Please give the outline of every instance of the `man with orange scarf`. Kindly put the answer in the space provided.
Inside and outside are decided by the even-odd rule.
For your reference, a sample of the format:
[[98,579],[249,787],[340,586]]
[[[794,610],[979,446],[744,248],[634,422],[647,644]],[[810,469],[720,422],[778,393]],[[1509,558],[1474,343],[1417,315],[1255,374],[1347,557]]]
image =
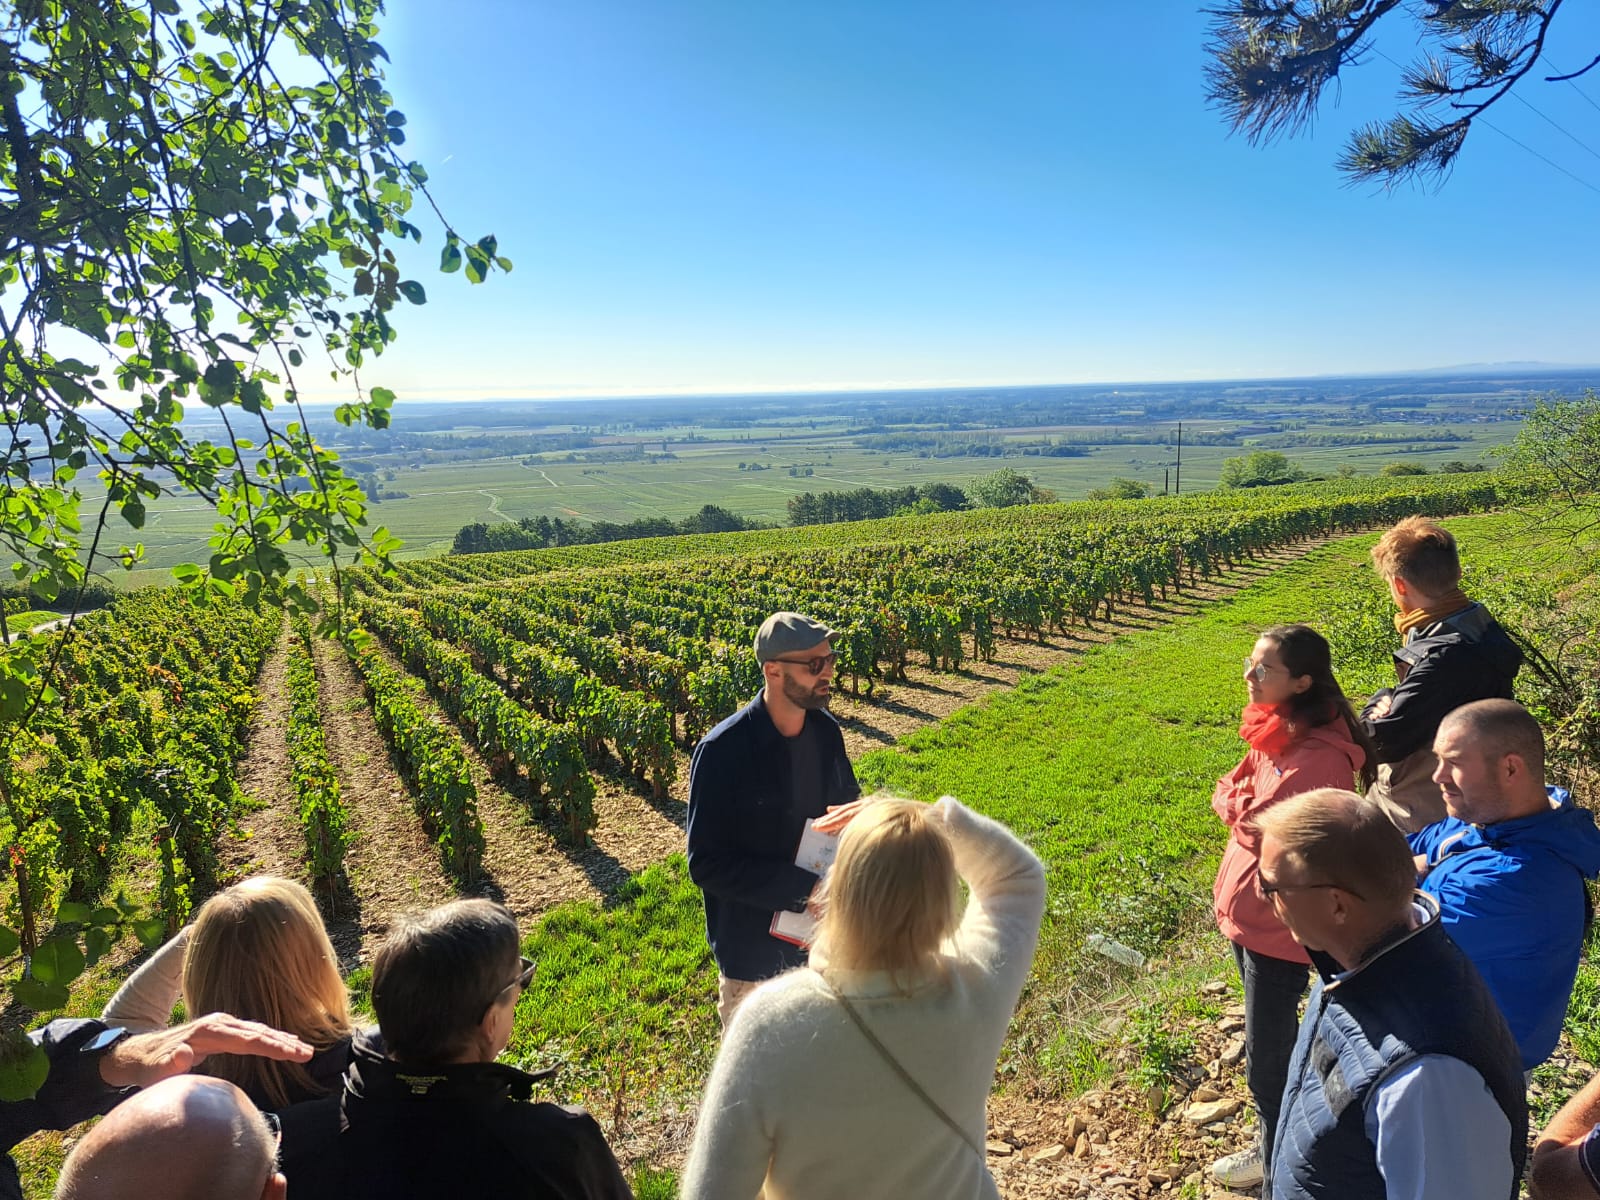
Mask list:
[[1459,588],[1462,573],[1455,537],[1434,521],[1420,516],[1404,519],[1384,534],[1372,551],[1372,559],[1399,610],[1394,622],[1404,641],[1394,655],[1397,685],[1377,692],[1361,712],[1362,723],[1377,749],[1378,777],[1368,793],[1403,833],[1413,834],[1446,816],[1442,795],[1433,777],[1437,764],[1431,745],[1444,717],[1465,704],[1484,699],[1512,699],[1512,682],[1523,660],[1522,653],[1483,606],[1470,600]]

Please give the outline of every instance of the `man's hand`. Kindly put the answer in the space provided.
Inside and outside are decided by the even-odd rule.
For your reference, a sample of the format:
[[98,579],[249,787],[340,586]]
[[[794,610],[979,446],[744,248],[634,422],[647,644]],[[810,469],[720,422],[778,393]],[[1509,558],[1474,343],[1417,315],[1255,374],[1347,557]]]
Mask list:
[[814,820],[812,828],[819,832],[832,834],[840,832],[873,801],[863,798],[843,805],[829,806],[825,815]]
[[190,1071],[210,1054],[221,1053],[256,1056],[303,1063],[312,1056],[313,1048],[294,1036],[256,1022],[244,1020],[222,1013],[213,1013],[166,1030],[128,1037],[105,1053],[99,1062],[102,1079],[111,1087],[145,1087],[169,1077]]

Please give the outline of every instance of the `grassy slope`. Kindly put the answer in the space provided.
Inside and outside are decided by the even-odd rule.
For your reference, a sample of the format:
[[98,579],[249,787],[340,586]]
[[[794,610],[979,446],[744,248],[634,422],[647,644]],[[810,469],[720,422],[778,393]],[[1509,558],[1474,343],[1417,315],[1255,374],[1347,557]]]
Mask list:
[[[1069,1087],[1084,1078],[1086,1055],[1076,1015],[1129,978],[1125,971],[1083,950],[1084,936],[1096,929],[1151,953],[1173,948],[1172,938],[1208,926],[1209,880],[1225,837],[1208,804],[1213,781],[1242,753],[1235,726],[1242,695],[1238,665],[1261,628],[1294,619],[1350,630],[1383,596],[1365,562],[1372,535],[1340,541],[1258,582],[1225,603],[1091,651],[1078,665],[1031,679],[857,764],[863,783],[929,799],[947,791],[1013,826],[1036,847],[1051,869],[1052,902],[1035,974],[1013,1041],[1011,1069],[1043,1088]],[[609,908],[575,904],[546,918],[529,943],[541,963],[539,997],[522,1013],[512,1051],[532,1061],[566,1062],[566,1089],[605,1109],[662,1090],[678,1098],[692,1092],[715,1047],[711,965],[704,946],[698,897],[676,858],[640,877],[638,890]],[[1549,581],[1564,571],[1582,571],[1568,550],[1519,533],[1522,517],[1504,515],[1451,520],[1480,577],[1503,593],[1522,579]],[[1372,652],[1384,643],[1369,636],[1339,668],[1352,693],[1381,680],[1384,664]]]

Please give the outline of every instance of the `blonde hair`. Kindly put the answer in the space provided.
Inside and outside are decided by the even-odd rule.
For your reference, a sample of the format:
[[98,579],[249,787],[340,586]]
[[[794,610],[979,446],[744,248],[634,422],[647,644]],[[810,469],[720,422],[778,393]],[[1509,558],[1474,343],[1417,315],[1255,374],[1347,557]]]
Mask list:
[[841,969],[888,971],[902,989],[936,960],[941,944],[956,931],[960,914],[959,880],[951,844],[925,804],[886,796],[863,810],[844,830],[833,867],[824,886],[823,914],[816,943],[816,958]]
[[1399,578],[1430,596],[1446,594],[1460,583],[1462,571],[1455,537],[1435,521],[1425,517],[1414,516],[1400,521],[1382,536],[1371,552],[1373,563],[1379,574],[1386,579]]
[[1279,842],[1287,856],[1313,877],[1307,881],[1339,886],[1377,907],[1404,909],[1416,885],[1416,868],[1409,844],[1379,804],[1351,791],[1331,787],[1311,790],[1272,804],[1250,822],[1258,833]]
[[[348,994],[339,970],[337,958],[310,893],[298,883],[276,876],[254,876],[217,894],[200,907],[183,962],[183,991],[190,1018],[217,1011],[266,1024],[295,1035],[321,1051],[352,1034]],[[205,1073],[233,1082],[246,1091],[266,1098],[272,1108],[289,1105],[291,1088],[313,1095],[325,1091],[302,1065],[252,1056],[212,1055],[204,1062]]]

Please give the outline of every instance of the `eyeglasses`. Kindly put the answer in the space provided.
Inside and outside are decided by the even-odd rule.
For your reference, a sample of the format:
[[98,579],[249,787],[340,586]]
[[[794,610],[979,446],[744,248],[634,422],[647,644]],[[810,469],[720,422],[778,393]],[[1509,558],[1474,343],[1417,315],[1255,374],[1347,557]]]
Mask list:
[[1354,890],[1343,884],[1328,882],[1297,884],[1276,884],[1270,882],[1257,871],[1256,884],[1258,894],[1264,899],[1270,900],[1274,895],[1299,890],[1336,889],[1344,891],[1358,900],[1364,901],[1364,897]]
[[525,956],[519,956],[519,974],[497,991],[490,1003],[491,1008],[504,993],[514,987],[519,989],[518,999],[527,987],[536,970],[536,963],[531,959]]
[[835,663],[838,656],[836,652],[831,652],[825,655],[804,659],[774,658],[767,661],[802,666],[810,675],[818,676]]
[[1258,682],[1264,682],[1270,672],[1276,668],[1271,667],[1264,663],[1255,663],[1252,656],[1247,656],[1243,659],[1244,673],[1247,678],[1253,678]]

